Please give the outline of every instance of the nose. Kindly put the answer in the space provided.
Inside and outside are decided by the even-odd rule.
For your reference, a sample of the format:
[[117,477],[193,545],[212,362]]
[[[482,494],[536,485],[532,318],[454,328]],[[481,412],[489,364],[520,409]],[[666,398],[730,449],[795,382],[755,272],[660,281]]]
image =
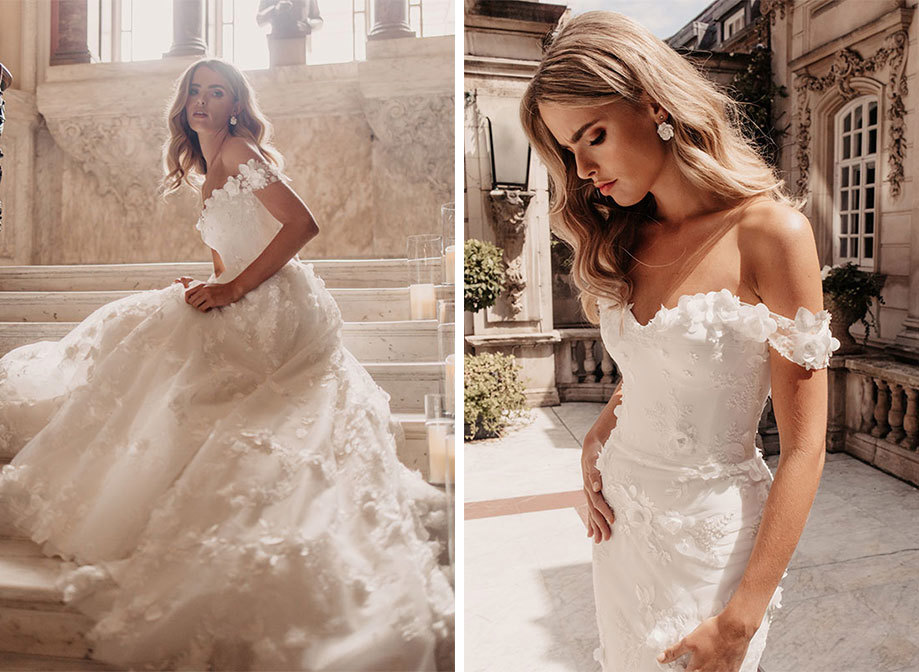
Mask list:
[[589,180],[596,175],[596,169],[594,165],[582,157],[575,153],[575,159],[578,176],[582,179]]

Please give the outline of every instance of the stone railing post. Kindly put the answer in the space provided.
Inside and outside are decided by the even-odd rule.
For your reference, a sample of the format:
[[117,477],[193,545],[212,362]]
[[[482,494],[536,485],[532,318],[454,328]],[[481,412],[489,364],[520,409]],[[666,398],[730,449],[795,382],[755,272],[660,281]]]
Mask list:
[[205,0],[173,0],[173,44],[164,57],[177,56],[199,55],[203,56],[207,54],[207,44],[204,36],[205,24]]
[[371,30],[368,34],[367,39],[372,40],[411,37],[416,37],[415,33],[411,28],[408,20],[409,8],[408,0],[372,0],[371,7]]
[[90,63],[91,57],[87,40],[87,0],[51,0],[51,46],[50,65],[56,65],[82,63]]

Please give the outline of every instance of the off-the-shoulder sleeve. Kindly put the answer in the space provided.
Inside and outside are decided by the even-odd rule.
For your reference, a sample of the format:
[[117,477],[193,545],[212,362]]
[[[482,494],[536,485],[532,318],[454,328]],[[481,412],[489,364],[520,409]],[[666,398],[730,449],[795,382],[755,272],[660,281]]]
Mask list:
[[782,315],[772,314],[772,318],[778,327],[766,336],[769,344],[784,357],[810,370],[827,367],[832,353],[840,347],[840,341],[832,335],[830,328],[831,316],[830,312],[824,309],[815,314],[802,305],[798,310],[793,320]]
[[246,163],[242,163],[238,165],[239,175],[239,186],[241,190],[255,191],[263,188],[269,184],[280,180],[286,183],[290,183],[290,178],[278,169],[277,167],[262,160],[251,158]]

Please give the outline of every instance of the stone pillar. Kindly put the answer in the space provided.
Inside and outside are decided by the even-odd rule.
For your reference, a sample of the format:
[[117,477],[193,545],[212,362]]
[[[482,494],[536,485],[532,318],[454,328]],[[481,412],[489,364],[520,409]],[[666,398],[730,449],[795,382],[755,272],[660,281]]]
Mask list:
[[409,7],[409,0],[372,0],[371,9],[371,20],[372,28],[367,37],[368,41],[384,39],[412,37],[416,36],[408,21]]
[[87,41],[87,0],[51,0],[51,48],[50,65],[82,63],[88,63],[91,59]]
[[205,0],[173,0],[173,43],[171,49],[163,56],[170,56],[207,55],[207,45],[204,37],[205,23]]

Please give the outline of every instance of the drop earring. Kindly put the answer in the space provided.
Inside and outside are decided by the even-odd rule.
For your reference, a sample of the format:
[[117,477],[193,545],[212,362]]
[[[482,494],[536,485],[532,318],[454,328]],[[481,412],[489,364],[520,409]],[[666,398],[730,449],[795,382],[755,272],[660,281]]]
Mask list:
[[672,138],[674,134],[673,127],[672,125],[664,121],[664,117],[662,116],[658,125],[657,130],[658,135],[664,140],[666,141]]
[[231,126],[233,126],[237,125],[237,119],[236,115],[232,115],[230,118],[229,122]]

